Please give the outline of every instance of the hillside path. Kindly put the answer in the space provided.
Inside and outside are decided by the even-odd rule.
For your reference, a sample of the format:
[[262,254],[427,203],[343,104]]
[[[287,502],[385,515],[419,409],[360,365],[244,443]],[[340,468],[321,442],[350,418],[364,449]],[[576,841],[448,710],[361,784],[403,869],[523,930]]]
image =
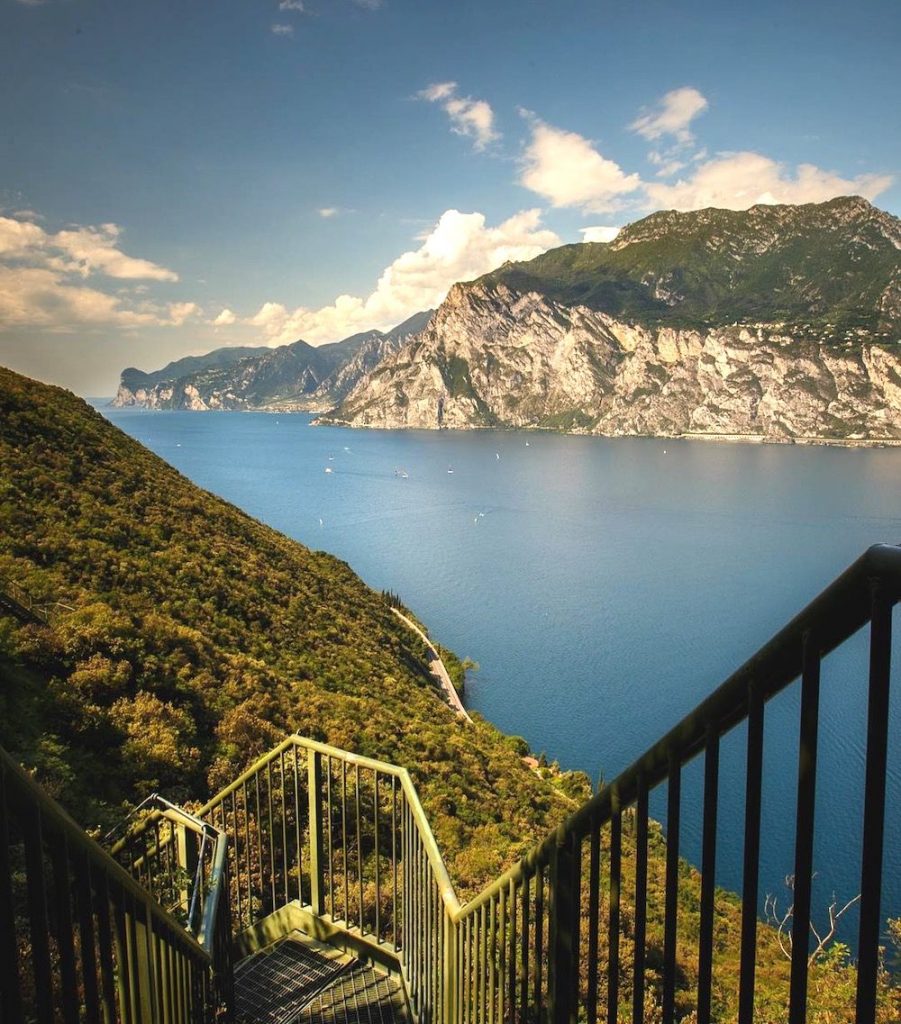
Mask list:
[[458,715],[471,722],[471,718],[463,705],[435,646],[426,634],[409,618],[393,607],[391,611],[423,640],[432,656],[430,667],[432,673],[437,679],[449,702]]

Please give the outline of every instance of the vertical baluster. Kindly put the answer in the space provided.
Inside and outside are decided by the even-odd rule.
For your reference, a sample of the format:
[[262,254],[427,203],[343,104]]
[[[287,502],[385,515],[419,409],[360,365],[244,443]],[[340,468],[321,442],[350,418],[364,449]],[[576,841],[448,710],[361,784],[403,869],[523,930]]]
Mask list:
[[113,959],[113,946],[110,916],[110,900],[106,875],[100,871],[92,871],[96,903],[97,930],[100,976],[100,992],[104,1024],[113,1024],[116,1018],[115,1001],[115,969]]
[[499,894],[499,907],[498,911],[499,927],[497,942],[499,960],[498,969],[498,1010],[497,1019],[500,1024],[504,1024],[506,1011],[507,973],[508,969],[507,958],[507,887],[502,887]]
[[487,1020],[488,992],[488,924],[487,905],[483,903],[479,912],[479,937],[480,941],[479,952],[480,999],[479,1000],[480,1020]]
[[521,967],[520,990],[520,1013],[523,1018],[527,1018],[529,1009],[528,987],[529,967],[530,919],[530,879],[528,874],[524,872],[521,888]]
[[288,807],[286,798],[285,775],[285,753],[283,749],[279,754],[280,764],[280,783],[282,838],[282,854],[283,888],[284,906],[289,903],[289,870],[288,847],[287,818]]
[[332,800],[332,759],[328,754],[325,759],[326,797],[326,811],[328,842],[327,846],[328,852],[327,858],[328,870],[329,904],[331,918],[335,920],[335,904],[333,823]]
[[756,959],[757,912],[759,871],[760,828],[764,720],[764,705],[759,687],[752,683],[749,689],[744,854],[739,995],[739,1024],[753,1024]]
[[264,877],[264,864],[263,827],[261,810],[260,781],[260,770],[254,774],[255,790],[255,818],[257,837],[257,850],[259,859],[258,872],[260,891],[261,910],[264,915],[267,911],[266,887]]
[[382,942],[380,909],[381,897],[380,883],[379,844],[379,774],[377,769],[374,773],[373,795],[374,799],[373,825],[374,841],[375,918],[375,936],[377,944]]
[[252,896],[252,876],[251,853],[250,824],[250,808],[247,781],[242,784],[243,795],[244,823],[245,838],[244,843],[244,850],[246,889],[247,912],[246,925],[250,926],[254,920]]
[[882,585],[874,584],[872,590],[866,767],[865,784],[857,987],[857,1024],[871,1024],[876,1015],[876,990],[879,968],[880,902],[882,877],[889,709],[889,692],[891,671],[892,605]]
[[14,920],[14,904],[12,886],[12,871],[10,859],[9,828],[10,813],[8,787],[5,768],[0,764],[0,920],[7,924],[0,930],[0,1005],[13,1024],[20,1024],[23,1018],[23,1009],[20,988],[16,942],[16,932],[12,924]]
[[677,937],[679,837],[680,817],[681,766],[676,754],[671,754],[669,763],[667,813],[664,952],[663,991],[662,1003],[664,1024],[671,1024],[675,1019],[676,949]]
[[397,853],[397,797],[396,778],[392,773],[391,780],[391,831],[392,899],[391,940],[396,949],[398,943],[398,905],[397,896],[398,892]]
[[364,916],[363,854],[361,824],[361,812],[362,792],[360,782],[360,776],[359,763],[354,766],[355,772],[355,806],[356,836],[358,871],[359,913],[359,926],[361,934],[365,933]]
[[471,1024],[473,1019],[472,1008],[472,980],[473,970],[471,944],[472,922],[472,913],[466,917],[463,924],[464,930],[464,969],[463,973],[464,983],[464,1019],[467,1024]]
[[615,785],[611,791],[611,825],[610,848],[609,886],[608,944],[607,1024],[616,1024],[618,1017],[619,985],[620,911],[621,878],[622,823],[619,793]]
[[347,767],[346,762],[342,760],[341,764],[342,774],[342,851],[344,886],[345,921],[350,927],[351,918],[350,901],[349,868],[350,845],[348,833],[347,818]]
[[633,1024],[642,1024],[644,1017],[645,949],[647,909],[648,833],[648,792],[645,775],[640,773],[637,784],[636,827],[635,909],[633,984]]
[[[228,829],[226,819],[226,831],[228,835],[228,849],[229,857],[232,863],[232,877],[234,881],[234,887],[237,917],[240,927],[243,920],[238,843],[239,830],[238,825],[237,806],[235,794],[233,791],[230,796],[231,804],[232,828]],[[223,807],[227,806],[228,796],[223,800]]]
[[589,868],[588,943],[587,953],[588,963],[586,1009],[588,1024],[596,1024],[598,1004],[598,960],[600,893],[601,884],[600,873],[600,829],[598,815],[595,811],[592,815],[590,827]]
[[544,897],[545,879],[544,866],[539,864],[535,878],[535,946],[534,969],[534,995],[538,1019],[542,1020],[544,1003],[542,997],[543,979],[544,942]]
[[67,845],[65,835],[57,835],[49,845],[53,874],[53,886],[57,949],[59,960],[59,972],[62,1014],[65,1024],[77,1024],[79,1000],[76,979],[74,932],[72,913],[70,874]]
[[83,1002],[87,1021],[95,1021],[100,1018],[94,922],[92,902],[90,871],[90,863],[86,854],[74,854],[73,863],[75,878],[74,894],[75,898],[75,913],[78,923]]
[[324,854],[322,831],[322,773],[321,756],[317,751],[309,750],[308,755],[308,788],[309,810],[310,852],[311,907],[313,914],[320,917],[324,912],[323,889]]
[[517,932],[517,912],[516,883],[511,878],[509,896],[510,936],[509,971],[508,976],[508,1001],[510,1008],[510,1024],[515,1024],[516,1020],[517,1000],[517,955],[518,951]]
[[790,1024],[804,1024],[807,1018],[807,989],[809,933],[813,868],[819,687],[820,683],[820,660],[814,637],[807,631],[803,639],[800,725],[795,843],[795,872],[794,876],[791,975],[789,1019]]
[[487,1019],[493,1024],[496,1020],[496,1000],[495,996],[496,984],[497,930],[497,910],[496,897],[490,899],[488,930],[489,940],[488,947],[488,988],[489,992],[488,1013]]
[[31,943],[31,959],[33,967],[35,990],[35,1006],[40,1024],[52,1024],[54,1001],[46,897],[46,883],[44,875],[42,823],[40,812],[36,806],[27,808],[21,819],[22,830],[25,843],[25,864],[27,880],[27,902]]
[[275,865],[275,835],[273,809],[273,781],[272,774],[273,760],[269,759],[266,766],[266,779],[268,822],[267,836],[268,841],[270,888],[270,912],[276,911],[277,903],[277,881]]
[[718,799],[719,735],[714,727],[709,727],[706,742],[703,823],[701,896],[700,903],[698,989],[698,1024],[710,1024],[715,896],[715,877]]
[[297,897],[299,904],[303,907],[303,851],[301,817],[302,813],[301,806],[298,759],[300,755],[300,747],[295,743],[292,757],[295,829],[295,851],[297,870]]

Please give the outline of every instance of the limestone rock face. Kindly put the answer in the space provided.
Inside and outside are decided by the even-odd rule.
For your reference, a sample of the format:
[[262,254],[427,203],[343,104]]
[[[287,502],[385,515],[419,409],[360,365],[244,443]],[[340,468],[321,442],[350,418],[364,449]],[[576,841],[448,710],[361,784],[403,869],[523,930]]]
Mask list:
[[362,377],[324,421],[369,427],[466,428],[493,426],[547,428],[608,435],[727,435],[762,439],[901,440],[901,222],[855,196],[817,205],[656,214],[624,229],[613,243],[564,246],[523,264],[509,264],[475,282],[455,285],[424,330]]
[[457,285],[421,335],[387,358],[358,382],[327,420],[368,427],[463,428],[491,426],[552,428],[608,435],[750,435],[772,440],[798,438],[901,439],[901,349],[897,344],[853,342],[837,347],[772,324],[746,324],[700,329],[629,323],[583,306],[564,306],[536,293],[519,295],[502,286]]

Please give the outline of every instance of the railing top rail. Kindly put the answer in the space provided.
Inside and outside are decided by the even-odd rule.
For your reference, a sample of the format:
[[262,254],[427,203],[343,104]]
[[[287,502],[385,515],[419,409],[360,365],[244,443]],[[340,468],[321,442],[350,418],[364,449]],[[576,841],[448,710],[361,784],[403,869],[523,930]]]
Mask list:
[[901,547],[881,544],[871,547],[707,698],[622,773],[589,800],[523,858],[460,909],[458,917],[464,917],[478,909],[511,882],[530,874],[539,863],[547,863],[552,847],[574,833],[583,836],[594,823],[601,824],[611,816],[615,803],[624,808],[636,798],[640,779],[650,789],[666,779],[672,757],[683,764],[701,752],[711,731],[723,734],[747,717],[750,687],[755,685],[764,702],[777,694],[801,674],[802,642],[807,633],[814,639],[821,657],[827,655],[861,628],[870,617],[874,584],[882,587],[884,598],[893,604],[901,600]]
[[406,768],[387,762],[367,757],[292,733],[274,748],[251,765],[227,787],[220,791],[196,812],[198,817],[203,817],[254,777],[257,772],[292,747],[297,747],[390,777],[394,777],[399,781],[421,837],[425,851],[435,876],[435,880],[449,913],[455,915],[461,906],[439,848],[419,799],[415,786]]
[[149,913],[174,934],[197,956],[210,963],[210,954],[176,919],[157,903],[149,893],[57,804],[4,749],[0,746],[0,764],[22,794],[40,810],[43,820],[64,835],[69,848],[77,850],[87,858],[91,865],[103,872],[109,880],[148,909]]

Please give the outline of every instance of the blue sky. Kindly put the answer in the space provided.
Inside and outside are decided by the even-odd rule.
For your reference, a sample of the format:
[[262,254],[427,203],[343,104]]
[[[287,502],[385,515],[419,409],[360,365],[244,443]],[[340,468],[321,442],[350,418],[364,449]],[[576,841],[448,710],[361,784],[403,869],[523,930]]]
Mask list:
[[816,201],[847,191],[861,192],[895,215],[901,213],[898,53],[901,49],[901,7],[896,0],[736,4],[680,2],[348,0],[0,0],[0,363],[88,394],[111,393],[125,364],[154,369],[173,357],[229,344],[333,341],[363,328],[388,326],[439,300],[452,281],[481,274],[506,258],[528,258],[553,245],[594,237],[658,208]]

